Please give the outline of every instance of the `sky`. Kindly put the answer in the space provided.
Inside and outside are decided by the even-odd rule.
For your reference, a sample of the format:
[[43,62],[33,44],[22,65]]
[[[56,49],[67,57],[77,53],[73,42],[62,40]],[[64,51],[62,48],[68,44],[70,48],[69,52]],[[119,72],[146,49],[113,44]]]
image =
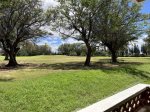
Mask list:
[[[51,47],[53,52],[57,52],[59,46],[65,43],[73,44],[74,43],[83,43],[80,41],[78,41],[72,38],[69,38],[65,40],[60,37],[56,32],[52,32],[53,34],[53,36],[46,37],[41,40],[43,41],[41,41],[37,44],[42,45],[46,43]],[[55,6],[59,4],[53,0],[42,0],[43,4],[43,8],[46,9],[50,6]],[[51,28],[45,27],[45,30],[49,30]]]
[[[146,14],[150,13],[150,0],[144,0],[144,2],[142,2],[142,7],[141,12],[145,14]],[[144,35],[138,39],[137,42],[138,46],[141,47],[141,46],[144,42],[143,43],[143,38],[146,38],[147,36],[148,35]]]
[[[75,43],[76,43],[80,42],[72,38],[67,38],[69,39],[64,40],[56,33],[53,34],[55,35],[47,37],[43,39],[42,40],[42,41],[37,44],[40,44],[41,45],[46,43],[52,47],[52,51],[55,52],[57,52],[58,47],[62,44],[67,43],[72,43],[70,44]],[[144,0],[146,1],[142,2],[142,6],[143,6],[141,10],[142,13],[150,13],[150,0]],[[43,8],[46,9],[50,6],[55,6],[59,4],[53,0],[42,0],[43,4]],[[143,35],[143,36],[139,38],[136,42],[139,46],[140,47],[143,43],[143,38],[147,37],[145,36],[147,35]],[[47,27],[46,29],[48,29]]]
[[150,0],[146,0],[143,2],[143,6],[142,11],[144,13],[150,13]]

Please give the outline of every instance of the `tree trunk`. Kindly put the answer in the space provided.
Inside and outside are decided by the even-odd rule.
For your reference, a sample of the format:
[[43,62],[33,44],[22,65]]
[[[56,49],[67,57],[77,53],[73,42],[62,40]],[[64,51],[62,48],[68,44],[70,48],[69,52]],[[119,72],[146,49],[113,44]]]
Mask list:
[[10,52],[9,54],[10,60],[9,58],[9,63],[5,66],[10,67],[16,67],[18,64],[16,60],[16,56],[15,53]]
[[16,60],[16,55],[18,52],[20,48],[17,48],[17,46],[19,42],[20,41],[17,42],[16,40],[12,46],[12,44],[10,40],[8,39],[5,40],[5,42],[2,38],[0,41],[2,43],[3,47],[3,48],[7,55],[8,53],[9,57],[9,61],[7,65],[5,66],[10,67],[16,67],[18,64]]
[[84,66],[90,66],[91,58],[92,51],[91,46],[87,43],[86,45],[87,49],[86,60],[84,64]]
[[5,52],[5,59],[3,60],[9,60],[9,56],[8,53]]
[[111,54],[112,62],[115,63],[117,63],[117,55],[116,51],[113,51],[112,49]]

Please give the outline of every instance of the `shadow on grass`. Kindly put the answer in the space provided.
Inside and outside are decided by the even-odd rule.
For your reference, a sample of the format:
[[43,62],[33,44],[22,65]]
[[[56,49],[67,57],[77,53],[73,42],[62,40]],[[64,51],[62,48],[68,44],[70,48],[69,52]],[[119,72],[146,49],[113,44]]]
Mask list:
[[148,72],[140,70],[133,68],[125,68],[126,72],[131,74],[135,76],[137,76],[143,78],[150,79],[150,72]]
[[126,73],[130,75],[140,77],[141,78],[150,79],[150,72],[143,71],[136,68],[137,67],[126,66],[125,67],[121,67],[109,69],[105,70],[107,69],[103,69],[102,68],[103,72],[110,74],[109,73],[113,71],[114,72],[119,72]]
[[[125,62],[125,60],[119,60],[120,62],[116,64],[109,63],[105,64],[100,64],[102,65],[102,69],[100,70],[104,70],[102,71],[106,73],[115,72],[121,72],[126,73],[130,75],[137,76],[141,78],[143,78],[150,79],[150,72],[148,72],[141,70],[137,69],[137,66],[144,64],[145,63],[137,62]],[[102,62],[97,62],[97,64],[100,63]],[[110,65],[112,66],[107,66],[107,64]],[[108,59],[107,62],[110,62]],[[107,60],[103,61],[106,62],[106,61]],[[104,65],[106,66],[103,66]]]
[[[57,69],[62,70],[88,70],[86,69],[91,70],[98,70],[100,69],[109,70],[122,68],[131,65],[129,66],[133,65],[131,66],[140,65],[143,63],[131,62],[122,62],[114,64],[113,63],[103,62],[95,62],[91,64],[92,65],[88,67],[84,66],[84,63],[80,62],[70,62],[68,63],[62,63],[48,64],[42,63],[44,64],[34,65],[32,63],[31,67],[32,65],[34,66],[30,68],[43,69],[48,69],[59,70]],[[29,65],[30,67],[30,64]]]
[[14,78],[0,78],[0,82],[10,82],[14,80]]
[[5,67],[6,68],[1,67],[0,70],[0,71],[3,70],[9,70],[26,69],[40,69],[57,70],[102,70],[104,72],[109,74],[111,72],[121,72],[125,73],[142,78],[150,79],[150,72],[148,72],[137,69],[137,66],[144,64],[145,63],[135,62],[126,62],[123,60],[119,60],[119,63],[113,64],[110,59],[103,59],[102,61],[102,59],[98,62],[93,62],[90,67],[85,67],[83,62],[73,62],[63,63],[47,64],[45,63],[41,64],[37,64],[27,63],[19,66],[15,68],[11,68]]
[[150,79],[150,72],[143,71],[138,69],[137,68],[138,65],[142,65],[142,63],[136,62],[122,62],[124,61],[121,62],[116,64],[108,63],[98,62],[94,63],[89,67],[87,67],[83,66],[83,63],[65,63],[49,64],[42,64],[35,68],[38,69],[46,69],[61,70],[102,70],[104,72],[109,74],[111,72],[121,72],[126,73],[130,75],[137,76],[141,78],[143,78]]

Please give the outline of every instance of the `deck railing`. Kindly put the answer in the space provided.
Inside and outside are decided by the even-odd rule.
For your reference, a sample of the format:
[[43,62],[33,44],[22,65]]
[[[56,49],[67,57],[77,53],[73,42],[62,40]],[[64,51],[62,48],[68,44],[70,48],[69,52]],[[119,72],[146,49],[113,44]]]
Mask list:
[[150,85],[144,84],[139,84],[135,86],[118,93],[101,101],[94,104],[90,106],[79,111],[77,112],[135,112],[140,108],[146,105],[150,105]]

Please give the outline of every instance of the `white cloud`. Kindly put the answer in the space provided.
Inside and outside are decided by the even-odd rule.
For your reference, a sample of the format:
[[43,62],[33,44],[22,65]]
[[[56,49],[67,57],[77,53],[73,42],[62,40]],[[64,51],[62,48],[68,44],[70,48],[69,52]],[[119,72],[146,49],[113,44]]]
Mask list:
[[41,0],[43,3],[43,8],[46,9],[50,6],[54,6],[54,7],[58,5],[58,4],[59,3],[54,0]]
[[142,35],[138,40],[137,39],[135,43],[139,45],[140,47],[143,43],[144,44],[143,38],[144,40],[147,36],[147,34]]
[[145,35],[142,35],[139,39],[134,41],[130,43],[129,47],[133,47],[135,43],[137,46],[138,44],[138,46],[141,51],[141,47],[144,43],[144,42],[143,38],[144,40],[147,36],[147,34],[143,34]]
[[71,44],[76,43],[84,43],[82,41],[78,41],[73,38],[69,38],[65,40],[64,39],[63,43],[67,43]]

